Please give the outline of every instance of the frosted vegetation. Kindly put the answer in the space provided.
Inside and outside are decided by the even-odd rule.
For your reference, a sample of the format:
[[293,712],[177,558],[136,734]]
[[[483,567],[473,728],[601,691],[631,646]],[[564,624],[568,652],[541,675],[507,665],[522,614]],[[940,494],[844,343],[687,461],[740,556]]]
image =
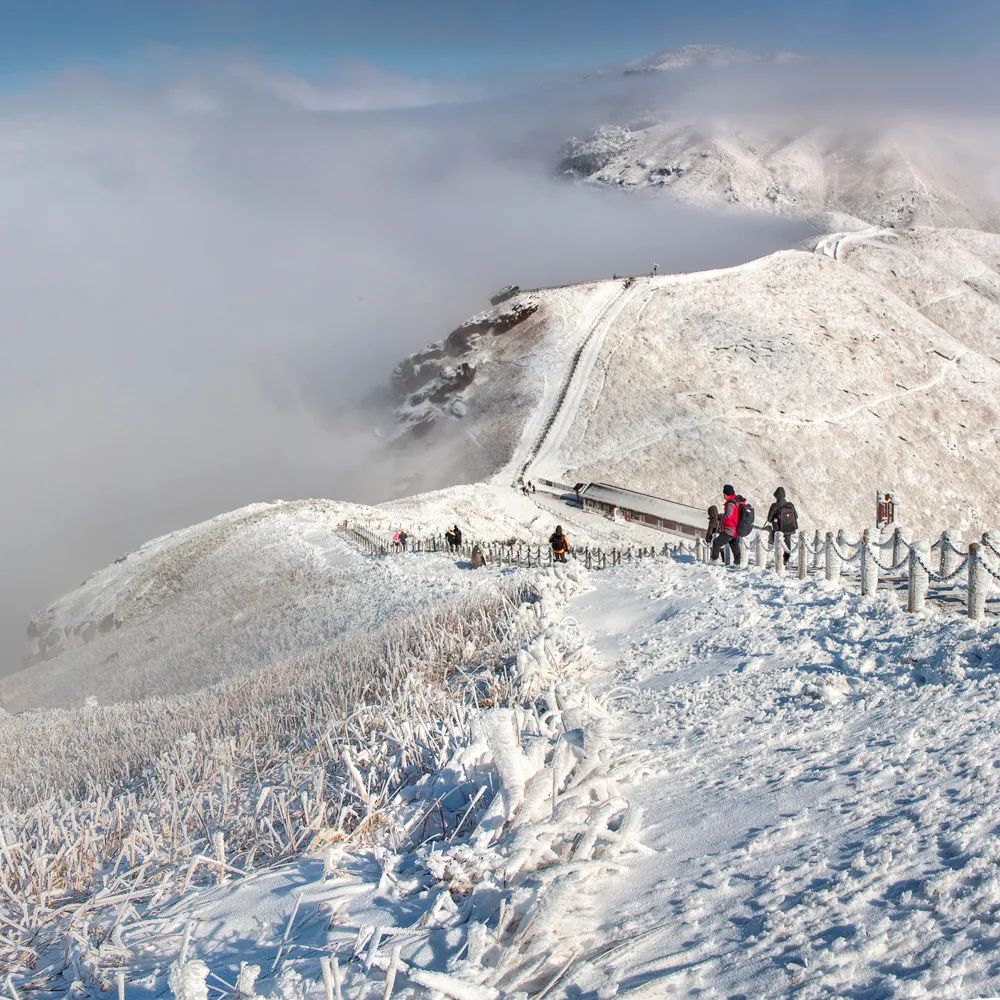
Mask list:
[[[188,887],[227,872],[248,872],[299,852],[321,835],[362,840],[386,822],[385,811],[399,790],[444,764],[469,732],[469,714],[481,700],[510,701],[510,678],[488,669],[503,664],[527,629],[518,607],[521,589],[513,583],[491,595],[364,638],[353,636],[324,650],[190,694],[126,704],[0,717],[0,825],[4,855],[0,962],[23,983],[42,982],[67,968],[85,979],[110,974],[101,949],[117,942],[129,923],[175,901]],[[440,823],[452,826],[456,817],[441,814]]]

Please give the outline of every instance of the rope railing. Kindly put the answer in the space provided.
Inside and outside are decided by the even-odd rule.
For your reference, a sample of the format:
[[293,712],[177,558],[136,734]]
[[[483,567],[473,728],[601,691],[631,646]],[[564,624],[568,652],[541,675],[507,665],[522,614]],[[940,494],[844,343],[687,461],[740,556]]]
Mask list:
[[[906,583],[908,611],[923,611],[931,584],[940,589],[966,579],[968,617],[975,619],[984,618],[988,577],[1000,584],[1000,564],[994,569],[984,556],[987,551],[1000,560],[1000,552],[987,533],[962,552],[945,532],[933,545],[904,539],[898,528],[888,540],[874,540],[867,529],[857,543],[846,538],[843,532],[821,534],[817,531],[810,545],[804,531],[798,532],[787,550],[781,532],[769,543],[760,532],[746,545],[743,566],[770,567],[778,574],[796,571],[800,580],[823,573],[827,581],[840,582],[847,568],[856,566],[863,596],[876,593],[880,578],[884,584]],[[338,527],[344,536],[371,556],[388,556],[405,552],[455,554],[472,561],[476,549],[486,564],[502,567],[541,568],[569,560],[593,570],[602,570],[653,558],[692,556],[697,563],[709,563],[711,546],[700,537],[689,543],[681,540],[650,546],[605,549],[587,546],[568,550],[565,560],[559,560],[549,546],[514,540],[463,541],[459,546],[449,545],[440,534],[417,539],[408,535],[404,544],[394,544],[390,537],[362,526],[345,522]],[[940,564],[936,570],[929,565],[931,551],[940,553]],[[892,550],[892,559],[884,563],[877,553]]]

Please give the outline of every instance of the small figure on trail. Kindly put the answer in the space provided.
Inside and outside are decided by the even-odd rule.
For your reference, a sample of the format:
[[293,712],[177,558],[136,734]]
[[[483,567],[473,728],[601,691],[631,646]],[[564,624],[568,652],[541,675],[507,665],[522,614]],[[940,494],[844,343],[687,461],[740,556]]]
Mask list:
[[457,524],[453,528],[449,529],[445,532],[445,538],[450,551],[456,551],[461,547],[462,541],[462,533]]
[[565,563],[567,554],[570,550],[568,539],[562,530],[561,525],[557,525],[555,530],[548,540],[553,553],[555,561]]
[[725,504],[720,524],[721,530],[713,542],[711,556],[713,562],[722,556],[723,548],[729,548],[732,554],[734,563],[739,566],[741,562],[741,548],[739,538],[739,525],[742,502],[732,485],[726,484],[723,488]]
[[478,569],[485,565],[485,557],[479,545],[478,544],[473,547],[471,555],[471,563],[473,569]]
[[529,480],[527,484],[529,493],[533,495],[536,491],[534,484]]
[[651,273],[651,277],[657,276],[658,270],[658,264],[654,262],[652,266]]
[[408,537],[407,533],[403,529],[398,532],[399,545],[404,552],[406,549],[406,544]]
[[[721,531],[721,518],[717,505],[711,505],[707,510],[708,524],[705,537],[705,541],[711,545],[712,559],[715,560],[718,556],[715,544],[716,539],[720,537]],[[730,565],[731,551],[729,544],[722,544],[727,540],[723,538],[720,542],[719,551],[726,565]]]
[[402,543],[400,530],[393,533],[391,540],[394,549],[398,550]]
[[784,547],[784,564],[788,564],[790,556],[793,535],[798,529],[797,511],[793,503],[787,500],[785,491],[783,487],[778,487],[773,494],[775,501],[770,507],[767,518],[770,532],[770,539],[772,546],[778,533],[783,535]]

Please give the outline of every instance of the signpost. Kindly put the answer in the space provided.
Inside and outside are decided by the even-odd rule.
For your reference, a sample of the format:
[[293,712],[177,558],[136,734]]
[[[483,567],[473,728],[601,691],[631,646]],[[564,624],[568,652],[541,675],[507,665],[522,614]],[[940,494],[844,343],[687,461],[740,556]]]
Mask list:
[[891,491],[879,490],[876,496],[876,527],[882,528],[888,525],[894,524],[896,520],[896,500],[895,493]]

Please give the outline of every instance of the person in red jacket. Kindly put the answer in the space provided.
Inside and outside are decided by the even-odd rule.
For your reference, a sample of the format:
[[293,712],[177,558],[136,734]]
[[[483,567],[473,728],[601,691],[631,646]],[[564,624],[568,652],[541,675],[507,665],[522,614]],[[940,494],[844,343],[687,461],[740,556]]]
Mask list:
[[741,548],[738,533],[738,527],[740,512],[740,502],[734,488],[727,483],[723,488],[725,505],[721,520],[721,530],[713,542],[711,557],[714,562],[722,556],[725,548],[730,548],[735,565],[741,565]]

